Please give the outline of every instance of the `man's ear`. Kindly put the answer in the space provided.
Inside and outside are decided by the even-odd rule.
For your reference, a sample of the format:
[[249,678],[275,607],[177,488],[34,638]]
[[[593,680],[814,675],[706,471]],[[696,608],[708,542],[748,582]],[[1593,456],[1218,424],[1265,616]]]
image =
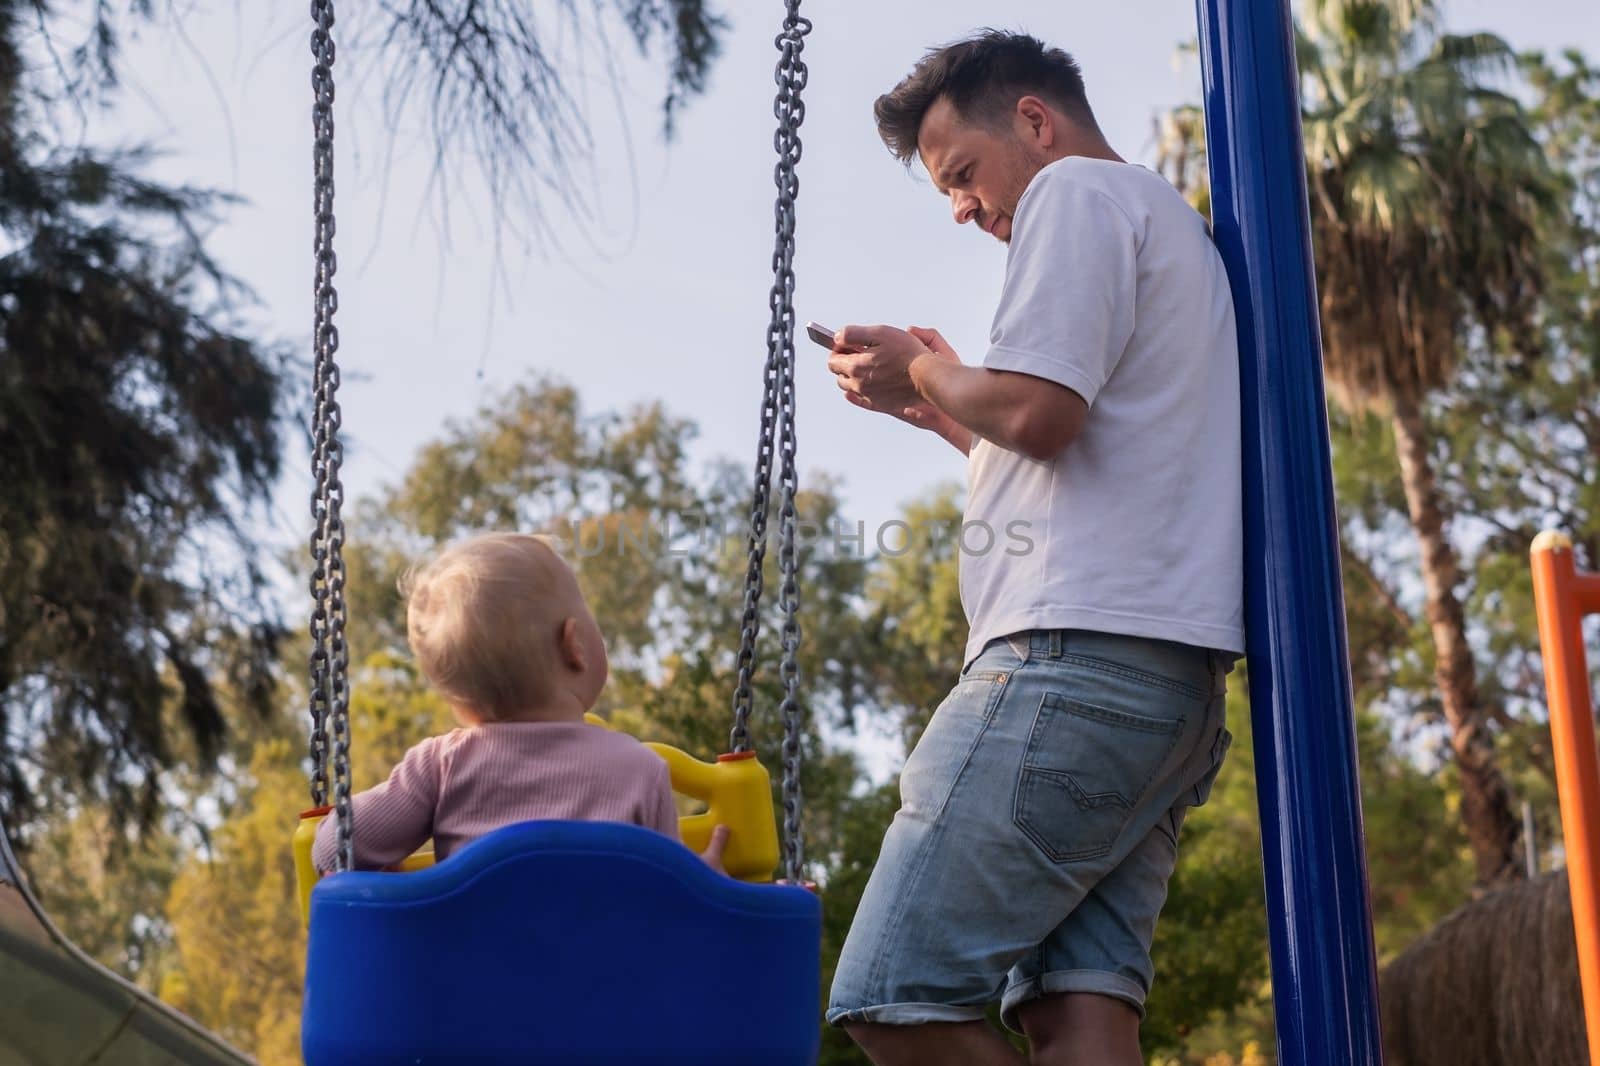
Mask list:
[[1017,102],[1015,114],[1021,126],[1021,132],[1025,138],[1039,147],[1048,149],[1052,147],[1059,134],[1055,115],[1044,101],[1037,96],[1022,96]]
[[586,668],[587,661],[579,634],[578,618],[569,616],[562,623],[559,641],[562,662],[572,670],[580,672]]

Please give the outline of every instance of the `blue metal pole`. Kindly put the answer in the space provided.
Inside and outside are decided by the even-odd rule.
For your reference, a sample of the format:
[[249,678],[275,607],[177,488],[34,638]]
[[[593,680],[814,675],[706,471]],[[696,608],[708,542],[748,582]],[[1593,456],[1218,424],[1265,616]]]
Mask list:
[[1248,661],[1280,1062],[1289,1066],[1365,1066],[1382,1062],[1343,601],[1291,19],[1288,0],[1197,0],[1215,238],[1231,279],[1238,319],[1242,389]]

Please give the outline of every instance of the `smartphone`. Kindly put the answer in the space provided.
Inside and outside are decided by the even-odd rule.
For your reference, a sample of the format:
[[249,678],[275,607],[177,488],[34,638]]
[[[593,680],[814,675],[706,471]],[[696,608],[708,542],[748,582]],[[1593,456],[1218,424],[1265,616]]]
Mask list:
[[808,335],[814,342],[830,350],[834,348],[836,331],[827,328],[814,321],[808,321],[805,328]]

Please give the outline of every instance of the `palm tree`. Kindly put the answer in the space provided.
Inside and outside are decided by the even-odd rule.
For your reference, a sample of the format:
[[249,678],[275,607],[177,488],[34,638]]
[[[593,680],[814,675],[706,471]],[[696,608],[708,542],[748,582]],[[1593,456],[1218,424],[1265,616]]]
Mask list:
[[[1447,535],[1449,510],[1435,480],[1436,451],[1423,412],[1426,397],[1450,384],[1466,340],[1477,330],[1515,358],[1532,358],[1539,352],[1537,302],[1541,292],[1540,237],[1543,224],[1560,209],[1559,185],[1517,100],[1495,85],[1515,70],[1515,55],[1502,39],[1488,34],[1444,35],[1426,1],[1327,0],[1310,6],[1300,25],[1298,55],[1313,240],[1323,324],[1325,370],[1331,397],[1351,411],[1387,417],[1394,436],[1408,516],[1419,543],[1425,610],[1435,657],[1434,674],[1462,789],[1462,815],[1481,885],[1522,877],[1517,851],[1519,829],[1499,766],[1465,625],[1457,553]],[[1181,184],[1195,182],[1199,124],[1192,110],[1169,116],[1161,132],[1165,161]]]
[[1460,595],[1459,559],[1446,533],[1448,510],[1435,481],[1433,444],[1422,412],[1425,396],[1450,384],[1468,332],[1482,329],[1515,358],[1532,358],[1538,351],[1537,303],[1542,285],[1541,226],[1559,210],[1558,183],[1519,103],[1494,83],[1514,70],[1515,56],[1504,41],[1488,34],[1439,35],[1428,11],[1407,11],[1368,1],[1325,5],[1305,20],[1300,57],[1311,211],[1325,339],[1325,367],[1333,394],[1353,409],[1385,413],[1394,435],[1409,517],[1419,544],[1426,616],[1435,652],[1434,673],[1462,785],[1464,823],[1482,885],[1521,877],[1516,847],[1519,832],[1482,703]]

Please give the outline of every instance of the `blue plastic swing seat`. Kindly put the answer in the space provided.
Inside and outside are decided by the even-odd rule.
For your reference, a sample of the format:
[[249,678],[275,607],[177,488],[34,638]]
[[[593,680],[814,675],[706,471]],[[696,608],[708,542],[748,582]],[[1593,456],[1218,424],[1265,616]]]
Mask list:
[[325,878],[312,893],[303,1021],[303,1050],[308,1066],[409,1063],[694,1064],[814,1064],[820,1037],[820,900],[805,888],[741,883],[711,871],[693,852],[650,830],[622,824],[540,821],[510,826],[479,839],[435,867],[407,874],[350,872]]

